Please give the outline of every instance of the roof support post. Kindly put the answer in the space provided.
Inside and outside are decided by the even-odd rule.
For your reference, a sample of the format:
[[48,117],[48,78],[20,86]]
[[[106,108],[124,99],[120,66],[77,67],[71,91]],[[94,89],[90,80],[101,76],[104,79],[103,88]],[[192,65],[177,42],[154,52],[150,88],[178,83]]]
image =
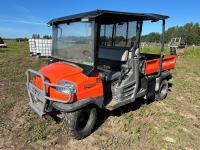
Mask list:
[[161,42],[160,56],[160,61],[158,73],[158,75],[159,77],[162,71],[162,69],[163,55],[165,41],[165,19],[163,19],[162,22],[162,29]]
[[94,69],[96,69],[98,61],[99,46],[98,44],[100,39],[100,24],[95,21],[93,22],[93,26],[94,30],[93,28],[93,34],[94,38],[92,39],[94,39],[93,44],[93,53],[94,51],[93,58],[94,56],[93,60],[94,64]]
[[126,46],[128,46],[128,38],[129,34],[128,36],[129,26],[129,22],[127,22],[126,37],[126,41],[124,42],[126,42]]
[[137,28],[136,39],[134,43],[134,44],[131,49],[133,57],[135,57],[135,52],[138,47],[139,49],[140,42],[140,38],[142,31],[142,27],[143,21],[137,21]]

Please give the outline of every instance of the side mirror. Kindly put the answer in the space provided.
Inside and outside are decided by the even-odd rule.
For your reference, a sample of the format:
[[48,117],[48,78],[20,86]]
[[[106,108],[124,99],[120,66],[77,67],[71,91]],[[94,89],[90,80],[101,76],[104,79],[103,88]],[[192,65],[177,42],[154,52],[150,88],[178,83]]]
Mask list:
[[58,62],[58,60],[51,57],[49,57],[48,62],[48,64],[51,64],[55,62]]

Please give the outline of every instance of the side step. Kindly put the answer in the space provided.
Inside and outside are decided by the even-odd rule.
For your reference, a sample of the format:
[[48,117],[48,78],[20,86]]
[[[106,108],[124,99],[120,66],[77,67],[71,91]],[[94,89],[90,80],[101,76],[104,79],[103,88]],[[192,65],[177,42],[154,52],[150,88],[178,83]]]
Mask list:
[[130,103],[135,101],[133,100],[135,99],[127,99],[129,100],[121,101],[112,100],[109,104],[105,106],[105,108],[111,111],[115,109]]
[[[111,111],[127,104],[131,103],[135,101],[135,99],[131,98],[129,99],[120,101],[114,100],[116,99],[111,100],[111,102],[105,106],[105,108]],[[138,98],[146,95],[146,91],[148,91],[146,89],[142,89],[137,93],[136,98]]]

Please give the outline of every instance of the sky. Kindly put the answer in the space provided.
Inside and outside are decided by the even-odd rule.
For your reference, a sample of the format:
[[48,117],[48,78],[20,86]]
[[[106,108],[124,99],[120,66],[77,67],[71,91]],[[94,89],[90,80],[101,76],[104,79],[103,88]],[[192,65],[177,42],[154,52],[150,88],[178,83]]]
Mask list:
[[[200,22],[200,0],[2,0],[0,3],[0,36],[4,38],[11,38],[26,37],[30,38],[34,32],[41,35],[51,35],[51,27],[48,27],[47,22],[53,18],[65,16],[77,13],[99,9],[113,10],[118,11],[132,12],[147,13],[156,13],[171,16],[166,22],[166,28],[178,25],[183,25],[189,22]],[[161,32],[161,23],[145,23],[143,29],[143,34],[147,34],[151,32]]]

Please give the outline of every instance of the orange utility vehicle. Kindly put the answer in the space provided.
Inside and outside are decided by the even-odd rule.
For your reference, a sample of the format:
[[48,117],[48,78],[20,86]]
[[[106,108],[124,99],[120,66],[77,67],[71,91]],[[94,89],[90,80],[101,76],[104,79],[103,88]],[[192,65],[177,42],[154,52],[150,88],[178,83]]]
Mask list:
[[[29,97],[29,104],[36,113],[42,116],[53,110],[58,110],[64,113],[67,122],[70,135],[76,139],[81,139],[89,135],[93,131],[97,116],[97,109],[104,109],[113,110],[126,104],[133,105],[136,98],[147,98],[154,97],[158,99],[163,99],[167,96],[168,88],[168,80],[172,78],[170,71],[175,67],[176,60],[176,56],[172,55],[166,56],[163,55],[164,44],[165,20],[169,17],[156,14],[132,13],[120,12],[104,10],[97,10],[95,11],[87,12],[51,20],[48,24],[53,27],[53,46],[52,55],[49,60],[49,64],[38,71],[31,70],[27,70],[27,89]],[[143,21],[150,21],[154,22],[162,20],[162,33],[160,54],[150,54],[140,53],[140,40]]]

